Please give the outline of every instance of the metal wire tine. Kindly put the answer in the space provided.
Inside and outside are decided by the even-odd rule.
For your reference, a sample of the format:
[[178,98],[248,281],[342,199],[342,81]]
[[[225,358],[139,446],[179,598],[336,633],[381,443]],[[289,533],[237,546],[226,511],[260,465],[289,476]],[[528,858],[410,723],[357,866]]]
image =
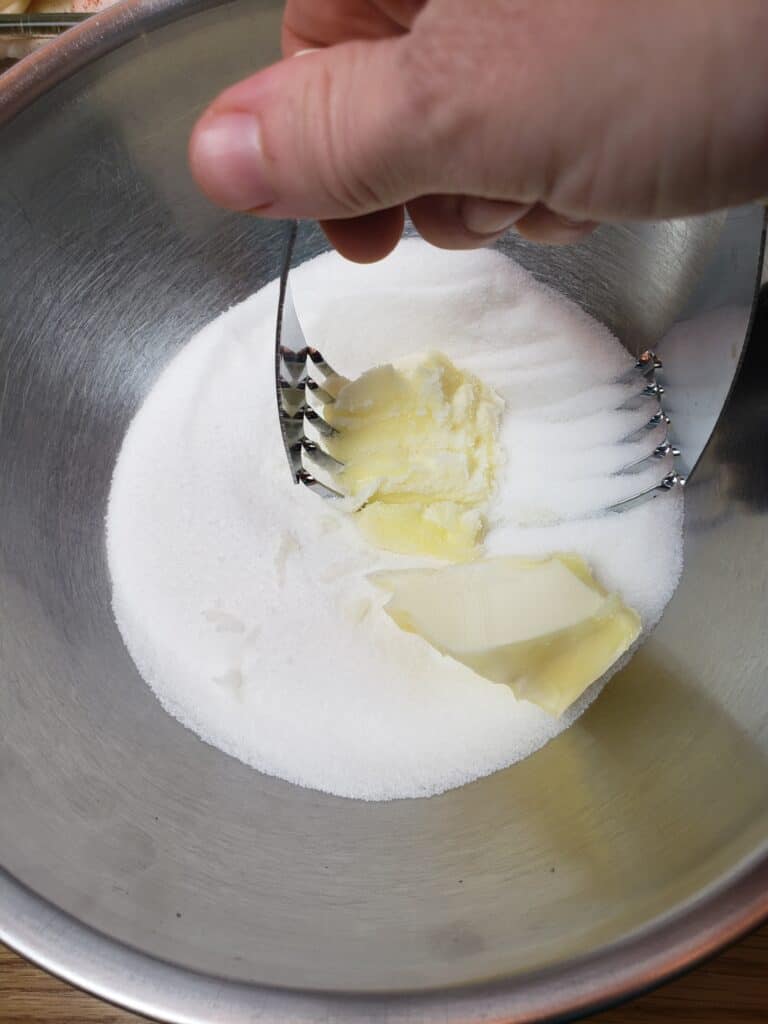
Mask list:
[[343,496],[340,491],[335,490],[327,484],[317,478],[310,472],[306,468],[302,467],[299,471],[297,481],[313,491],[314,493],[323,498],[342,498]]
[[622,410],[629,410],[642,407],[644,404],[654,402],[658,408],[654,410],[654,415],[661,407],[661,399],[665,392],[663,387],[657,382],[647,382],[643,388],[636,393],[629,396],[617,407]]
[[637,357],[636,363],[636,367],[646,374],[652,373],[663,368],[663,363],[652,350],[646,350]]
[[673,458],[677,457],[681,454],[679,449],[666,440],[657,445],[652,451],[629,463],[617,471],[620,474],[638,472],[653,462],[669,458]]
[[636,507],[661,496],[676,487],[683,487],[686,481],[685,477],[673,471],[665,475],[660,482],[634,495],[608,506],[607,512],[624,512]]
[[325,393],[324,404],[329,404],[335,400],[336,395],[342,386],[347,383],[347,379],[333,369],[318,350],[309,348],[306,366],[307,368],[308,387],[314,390],[320,389]]
[[320,443],[305,436],[302,442],[303,455],[302,460],[303,465],[308,468],[308,462],[326,473],[333,475],[343,468],[343,463],[336,459],[325,450]]
[[324,358],[317,348],[308,347],[308,356],[312,363],[313,367],[317,369],[318,373],[322,375],[322,377],[337,376],[336,372]]
[[327,422],[324,418],[309,407],[305,405],[303,414],[304,422],[304,427],[308,436],[313,429],[317,434],[320,438],[327,440],[332,438],[338,434],[337,429]]
[[662,368],[663,364],[652,351],[648,350],[639,355],[634,365],[618,378],[620,383],[630,383],[639,376],[643,377],[651,382],[655,381],[655,373]]
[[669,436],[669,428],[671,420],[660,407],[659,410],[652,415],[647,422],[637,429],[626,436],[621,440],[625,443],[632,443],[641,440],[651,432],[662,428],[659,444],[667,440]]
[[332,404],[335,400],[332,395],[319,386],[308,383],[304,391],[304,399],[308,417],[312,419],[312,415],[318,418],[325,420],[325,411],[328,406]]
[[[302,427],[304,438],[324,451],[332,457],[332,453],[328,446],[328,442],[337,432],[320,417],[316,417],[311,418],[305,414],[303,421]],[[337,459],[334,459],[337,471],[344,464]]]

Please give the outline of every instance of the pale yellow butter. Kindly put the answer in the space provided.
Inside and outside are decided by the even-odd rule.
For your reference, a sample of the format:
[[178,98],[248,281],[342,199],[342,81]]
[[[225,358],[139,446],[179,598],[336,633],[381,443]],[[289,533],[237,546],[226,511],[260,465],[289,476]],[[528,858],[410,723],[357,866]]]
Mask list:
[[391,595],[384,609],[402,629],[420,635],[442,653],[460,661],[488,680],[509,685],[517,696],[535,703],[558,716],[621,657],[638,637],[642,626],[638,614],[623,604],[618,595],[606,592],[593,577],[587,564],[579,555],[560,554],[540,559],[506,556],[438,569],[417,569],[377,573],[371,578]]
[[326,408],[326,418],[339,432],[328,444],[330,452],[345,465],[337,480],[351,500],[360,526],[372,543],[388,550],[460,561],[476,557],[486,528],[483,513],[492,493],[499,457],[497,440],[503,401],[475,375],[457,368],[446,356],[433,352],[392,365],[376,367],[340,389],[335,403]]

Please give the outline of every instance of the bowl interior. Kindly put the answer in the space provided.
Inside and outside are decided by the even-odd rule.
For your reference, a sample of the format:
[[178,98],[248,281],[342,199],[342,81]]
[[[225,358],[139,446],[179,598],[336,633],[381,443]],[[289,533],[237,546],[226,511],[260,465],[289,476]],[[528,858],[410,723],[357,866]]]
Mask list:
[[[577,724],[536,755],[511,769],[428,801],[364,804],[306,791],[258,774],[206,745],[164,713],[136,672],[112,620],[102,526],[112,467],[130,418],[168,360],[198,327],[278,274],[285,227],[216,211],[199,196],[186,172],[185,143],[195,115],[216,90],[277,56],[280,4],[237,0],[157,29],[92,63],[47,93],[0,130],[0,722],[0,865],[33,892],[98,931],[160,959],[218,977],[302,988],[387,992],[447,986],[527,973],[618,942],[731,878],[768,844],[768,700],[766,693],[765,566],[767,562],[765,439],[754,424],[764,412],[765,366],[756,358],[689,487],[686,571],[680,589],[650,641]],[[704,352],[670,361],[672,377],[710,397],[708,430],[699,426],[698,457],[721,406],[743,343],[758,259],[761,218],[748,210],[694,221],[603,229],[584,247],[552,251],[514,243],[516,257],[610,325],[633,351],[660,340],[680,318],[721,315],[719,369],[703,372]]]

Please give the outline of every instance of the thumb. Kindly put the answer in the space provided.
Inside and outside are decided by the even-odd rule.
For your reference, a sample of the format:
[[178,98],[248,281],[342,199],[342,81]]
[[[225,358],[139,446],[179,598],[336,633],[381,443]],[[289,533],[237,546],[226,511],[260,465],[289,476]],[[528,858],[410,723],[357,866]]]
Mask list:
[[190,141],[190,165],[198,185],[215,203],[234,210],[251,210],[268,217],[345,218],[372,213],[401,203],[419,192],[418,184],[409,174],[405,148],[412,144],[414,129],[423,142],[424,129],[410,124],[417,114],[407,88],[408,76],[401,73],[402,39],[348,42],[281,61],[222,93],[200,118]]

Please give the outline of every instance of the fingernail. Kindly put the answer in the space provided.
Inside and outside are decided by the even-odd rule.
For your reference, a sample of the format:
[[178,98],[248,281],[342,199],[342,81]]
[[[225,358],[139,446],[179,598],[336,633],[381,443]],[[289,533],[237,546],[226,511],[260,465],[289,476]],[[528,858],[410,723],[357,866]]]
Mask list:
[[230,112],[210,115],[198,128],[193,137],[191,149],[192,169],[201,187],[213,201],[227,208],[242,211],[266,206],[275,200],[275,193],[265,175],[259,123],[254,115],[242,112]]
[[530,210],[530,205],[521,203],[487,199],[465,196],[460,205],[460,215],[465,227],[473,233],[480,235],[488,235],[497,234],[511,227]]
[[316,47],[312,47],[310,48],[305,48],[294,52],[293,56],[295,57],[309,54],[317,52],[322,48]]

